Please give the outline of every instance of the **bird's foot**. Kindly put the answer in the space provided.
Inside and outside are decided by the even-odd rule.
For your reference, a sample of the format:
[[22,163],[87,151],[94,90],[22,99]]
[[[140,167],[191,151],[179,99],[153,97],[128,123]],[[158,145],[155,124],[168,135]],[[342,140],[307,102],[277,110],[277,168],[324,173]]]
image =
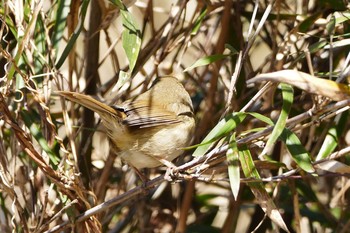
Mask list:
[[163,159],[161,159],[160,162],[164,164],[167,168],[166,172],[164,176],[164,179],[170,182],[175,182],[176,180],[176,178],[179,172],[178,167],[171,162],[167,160]]

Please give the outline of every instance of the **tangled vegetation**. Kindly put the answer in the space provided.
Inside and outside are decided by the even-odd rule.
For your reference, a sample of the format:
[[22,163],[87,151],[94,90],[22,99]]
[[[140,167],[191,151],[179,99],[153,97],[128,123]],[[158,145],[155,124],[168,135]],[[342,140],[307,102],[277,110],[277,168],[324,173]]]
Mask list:
[[[247,232],[350,232],[349,181],[350,126],[349,121],[350,91],[348,86],[350,67],[350,13],[348,0],[278,1],[191,0],[187,1],[119,0],[46,1],[40,0],[16,1],[0,1],[0,53],[0,232]],[[119,103],[146,90],[155,77],[174,73],[184,85],[192,98],[197,124],[191,147],[185,149],[185,154],[175,161],[177,168],[173,170],[169,181],[169,171],[164,167],[142,171],[150,180],[143,184],[133,170],[111,151],[97,115],[58,96],[55,91],[68,90],[92,95],[109,104]]]

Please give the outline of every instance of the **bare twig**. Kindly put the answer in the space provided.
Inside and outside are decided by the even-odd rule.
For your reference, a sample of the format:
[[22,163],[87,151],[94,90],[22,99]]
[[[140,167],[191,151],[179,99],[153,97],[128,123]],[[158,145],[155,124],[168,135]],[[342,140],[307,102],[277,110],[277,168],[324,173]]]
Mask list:
[[[125,193],[118,196],[100,204],[88,210],[76,217],[74,222],[76,223],[84,221],[92,216],[100,213],[107,210],[112,207],[121,203],[123,203],[129,200],[130,200],[136,196],[149,190],[155,186],[163,182],[164,180],[164,176],[160,176],[148,182],[141,186],[136,187],[133,189],[126,192]],[[69,226],[70,221],[66,221],[59,225],[58,225],[47,231],[44,233],[51,233],[59,231],[61,231]]]

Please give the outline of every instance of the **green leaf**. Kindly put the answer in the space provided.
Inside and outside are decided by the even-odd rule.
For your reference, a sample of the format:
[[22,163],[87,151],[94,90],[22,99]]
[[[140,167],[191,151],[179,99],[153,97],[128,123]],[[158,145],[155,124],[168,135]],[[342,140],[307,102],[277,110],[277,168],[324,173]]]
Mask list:
[[248,114],[265,123],[272,126],[274,125],[274,122],[269,118],[259,113],[253,112],[249,112],[246,114]]
[[[87,9],[89,2],[89,0],[83,0],[83,2],[81,8],[79,21],[76,27],[76,28],[70,37],[67,44],[62,53],[60,57],[54,66],[58,69],[62,66],[68,56],[74,45],[82,30],[84,26],[85,16],[86,18]],[[56,39],[60,37],[59,36],[58,34]]]
[[228,173],[230,184],[231,190],[233,194],[235,200],[237,200],[238,195],[240,187],[240,172],[239,161],[238,150],[235,136],[234,132],[230,139],[229,146],[229,148],[226,154],[226,156],[228,164]]
[[321,17],[321,12],[318,12],[308,17],[301,23],[300,23],[299,27],[299,31],[303,33],[306,33],[310,27],[314,25],[315,21],[320,17]]
[[139,53],[141,46],[141,40],[140,31],[137,26],[136,22],[133,19],[132,15],[127,11],[121,11],[123,18],[123,22],[124,30],[122,34],[122,41],[123,47],[125,51],[129,61],[129,72],[131,73],[133,70],[135,66]]
[[204,155],[210,148],[213,144],[214,141],[226,135],[236,128],[238,124],[239,124],[245,119],[246,115],[246,114],[241,112],[237,112],[230,115],[221,120],[209,133],[204,139],[194,152],[193,155],[195,157],[199,157]]
[[22,29],[20,26],[19,29],[15,34],[18,36],[16,37],[17,43],[15,53],[13,56],[13,60],[9,64],[9,66],[7,74],[7,79],[11,81],[16,71],[16,67],[22,68],[20,66],[20,65],[19,61],[24,59],[25,52],[24,52],[26,45],[27,47],[27,42],[33,32],[34,27],[35,28],[40,10],[40,5],[36,5],[33,12],[30,11],[30,6],[29,8],[30,3],[28,1],[24,1],[24,15],[29,16],[31,16],[24,19],[29,21],[26,27]]
[[265,147],[262,152],[261,155],[269,154],[273,148],[276,142],[285,128],[287,119],[293,102],[293,96],[294,96],[293,92],[293,88],[290,85],[282,83],[281,82],[280,86],[282,90],[282,97],[283,99],[282,110],[278,119],[270,136],[267,142]]
[[191,30],[191,35],[196,35],[198,31],[205,16],[206,16],[207,10],[206,5],[201,11],[200,15],[198,17],[194,23],[193,26],[194,24],[192,31]]
[[341,116],[335,119],[335,125],[333,126],[329,129],[327,134],[319,151],[319,152],[316,157],[316,161],[319,160],[323,159],[329,156],[335,149],[338,145],[338,139],[342,133],[343,133],[346,128],[346,124],[348,120],[348,118],[349,112],[344,112]]
[[[47,141],[41,131],[40,128],[39,124],[35,123],[36,119],[35,121],[34,115],[36,115],[34,111],[30,112],[24,110],[20,112],[20,113],[22,117],[25,124],[29,130],[31,134],[39,144],[44,151],[48,154],[50,161],[50,162],[53,166],[57,166],[59,162],[59,158],[53,151],[48,144]],[[38,114],[36,118],[39,118]]]
[[[328,43],[326,39],[321,38],[318,42],[314,42],[316,43],[310,45],[308,48],[309,51],[307,52],[314,53],[315,53],[319,51],[324,48]],[[301,52],[297,58],[293,61],[292,65],[294,65],[301,61],[300,60],[304,59],[306,55],[304,50],[303,52]]]
[[308,47],[310,53],[315,53],[319,51],[325,47],[328,43],[325,39],[319,39],[321,40],[315,43],[310,45],[309,48]]
[[248,150],[246,146],[239,149],[239,158],[243,172],[246,178],[252,178],[258,181],[247,183],[262,209],[273,222],[274,222],[280,227],[286,231],[289,232],[287,227],[282,217],[273,201],[267,192],[262,181],[259,181],[261,179],[253,161],[250,151]]
[[238,54],[238,52],[233,46],[229,44],[225,44],[225,48],[230,50],[231,52],[231,54]]
[[335,126],[334,126],[329,129],[321,147],[318,154],[316,158],[316,161],[325,158],[332,153],[337,146],[338,142],[338,137],[337,130]]
[[111,2],[117,6],[120,10],[120,11],[122,18],[122,22],[124,30],[123,29],[122,36],[122,44],[127,57],[129,61],[129,73],[131,74],[136,64],[139,53],[141,46],[141,33],[139,28],[131,13],[127,10],[126,6],[119,0],[111,0]]
[[[343,12],[339,15],[336,17],[336,25],[338,25],[349,20],[350,16],[350,12],[348,10],[347,12]],[[342,35],[341,35],[342,37],[344,36]]]
[[15,19],[12,19],[10,14],[5,14],[5,10],[4,9],[6,8],[0,7],[0,16],[1,14],[4,18],[6,24],[9,29],[15,38],[18,38],[18,35],[17,28],[13,20]]
[[130,77],[130,73],[129,72],[125,72],[121,70],[119,72],[118,80],[116,85],[116,89],[119,90],[125,83]]
[[[252,158],[251,155],[250,151],[248,150],[246,146],[243,146],[239,148],[239,159],[241,164],[242,170],[246,178],[252,178],[257,180],[261,180],[260,175],[256,168]],[[253,187],[259,189],[264,189],[263,184],[261,181],[256,181],[252,182],[248,182],[249,187]]]
[[326,26],[326,30],[328,34],[329,35],[333,35],[334,33],[335,28],[336,24],[336,20],[334,15],[333,13],[329,22]]
[[298,165],[299,167],[305,171],[310,173],[315,172],[315,171],[312,165],[309,154],[301,143],[299,139],[293,132],[286,128],[285,128],[281,135],[281,139],[283,140],[287,147],[287,148],[291,155],[293,159]]
[[[34,33],[35,39],[36,49],[34,52],[34,67],[35,71],[34,72],[35,74],[39,74],[43,73],[43,70],[47,63],[47,55],[46,55],[48,50],[46,42],[46,38],[45,27],[42,17],[39,14],[35,28],[35,35]],[[37,78],[35,79],[37,83],[41,83],[42,82],[42,78]]]
[[64,30],[66,27],[67,21],[67,17],[70,11],[71,0],[58,0],[57,3],[57,9],[55,17],[55,21],[52,34],[52,39],[51,37],[52,44],[57,52],[58,48],[60,42],[63,37]]
[[120,9],[126,10],[126,6],[123,4],[121,0],[110,0],[110,2],[111,2],[115,5]]
[[217,54],[213,55],[207,56],[198,60],[193,64],[189,67],[184,70],[183,72],[187,72],[195,68],[200,66],[204,66],[212,63],[225,58],[229,56],[231,56],[231,54],[223,55],[225,54]]

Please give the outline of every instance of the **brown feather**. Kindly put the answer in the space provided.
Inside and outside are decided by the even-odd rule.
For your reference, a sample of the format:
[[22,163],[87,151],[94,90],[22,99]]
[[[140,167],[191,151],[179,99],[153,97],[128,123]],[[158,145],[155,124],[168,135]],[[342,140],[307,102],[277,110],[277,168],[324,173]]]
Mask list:
[[56,93],[64,97],[89,109],[97,113],[102,117],[106,114],[121,118],[121,119],[125,118],[125,115],[113,108],[87,95],[74,92],[64,91],[57,91]]

